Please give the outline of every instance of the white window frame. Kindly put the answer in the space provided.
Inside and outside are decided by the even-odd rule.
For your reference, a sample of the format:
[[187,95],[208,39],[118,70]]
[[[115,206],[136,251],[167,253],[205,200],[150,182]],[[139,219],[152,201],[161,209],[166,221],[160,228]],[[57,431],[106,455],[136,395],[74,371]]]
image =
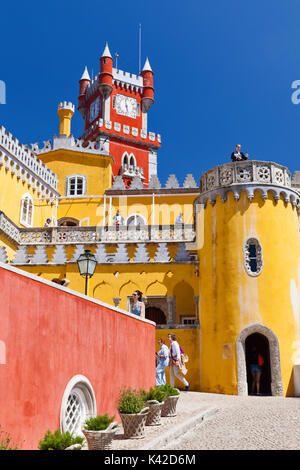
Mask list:
[[[146,218],[145,220],[144,216],[138,213],[133,213],[128,216],[126,220],[125,225],[128,226],[128,222],[130,218],[134,217],[135,225],[134,223],[133,226],[137,226],[136,221],[137,217],[141,218],[143,221],[143,225],[147,225]],[[132,225],[132,224],[130,225],[131,227]]]
[[[180,315],[180,323],[186,325],[192,325],[196,324],[196,316],[190,315]],[[187,321],[186,323],[184,322]]]
[[[84,196],[86,195],[87,181],[87,177],[86,175],[78,174],[74,174],[66,176],[66,196],[73,197],[79,197]],[[70,194],[70,190],[71,180],[74,179],[75,177],[75,194]],[[77,190],[78,190],[77,186],[79,178],[80,179],[82,180],[82,194],[77,194]]]
[[86,419],[93,416],[97,416],[97,408],[95,396],[94,391],[90,382],[85,376],[81,375],[76,375],[71,379],[67,385],[63,395],[61,406],[60,415],[60,428],[61,432],[65,432],[70,430],[67,421],[67,413],[68,411],[69,397],[74,394],[80,403],[81,412],[81,416],[80,423],[75,430],[74,434],[82,436],[81,427]]
[[[257,276],[262,272],[263,266],[263,253],[262,246],[258,238],[256,237],[248,237],[244,244],[244,267],[248,275],[253,276]],[[256,259],[257,267],[256,271],[252,271],[250,263],[251,259],[249,252],[249,246],[252,244],[256,246]]]
[[33,200],[32,196],[28,193],[25,193],[22,197],[21,201],[20,216],[20,224],[26,227],[31,227],[33,226],[34,214],[34,207]]

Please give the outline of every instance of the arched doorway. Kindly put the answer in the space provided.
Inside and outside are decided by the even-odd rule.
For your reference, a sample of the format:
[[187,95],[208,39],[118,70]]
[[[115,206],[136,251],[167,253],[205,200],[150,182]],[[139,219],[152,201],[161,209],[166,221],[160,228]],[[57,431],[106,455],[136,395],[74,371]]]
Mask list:
[[62,217],[64,218],[60,218],[57,222],[58,226],[79,226],[79,220],[72,217]]
[[[258,333],[266,339],[261,341],[267,340],[268,342],[269,355],[267,359],[269,363],[271,396],[283,396],[283,387],[281,375],[280,352],[278,338],[270,329],[260,324],[254,324],[241,331],[236,342],[237,368],[237,389],[238,395],[248,395],[247,364],[246,339],[251,336]],[[253,337],[254,340],[259,337]],[[250,338],[250,345],[252,340]]]
[[148,319],[156,323],[157,324],[165,324],[167,323],[165,314],[163,312],[160,308],[156,307],[153,307],[149,306],[151,307],[146,307],[145,311],[145,315],[146,319]]
[[255,348],[257,352],[261,354],[264,360],[264,363],[262,367],[262,374],[260,380],[260,393],[263,395],[272,395],[271,390],[271,381],[270,360],[270,356],[269,341],[265,336],[260,333],[253,333],[246,338],[245,343],[246,365],[247,372],[248,394],[251,394],[252,390],[252,383],[253,379],[250,368],[250,364],[251,352]]

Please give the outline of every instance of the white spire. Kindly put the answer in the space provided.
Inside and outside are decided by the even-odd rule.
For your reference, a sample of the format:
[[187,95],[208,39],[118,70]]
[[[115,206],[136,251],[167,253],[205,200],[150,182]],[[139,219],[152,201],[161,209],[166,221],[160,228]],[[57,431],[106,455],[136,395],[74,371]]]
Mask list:
[[142,70],[143,71],[149,71],[153,72],[152,71],[148,58],[148,57],[147,57],[146,61]]
[[81,80],[85,79],[83,80],[89,80],[90,82],[90,78],[87,67],[86,65],[82,76],[81,79]]
[[108,45],[108,44],[106,41],[106,45],[102,55],[102,57],[108,57],[112,58]]

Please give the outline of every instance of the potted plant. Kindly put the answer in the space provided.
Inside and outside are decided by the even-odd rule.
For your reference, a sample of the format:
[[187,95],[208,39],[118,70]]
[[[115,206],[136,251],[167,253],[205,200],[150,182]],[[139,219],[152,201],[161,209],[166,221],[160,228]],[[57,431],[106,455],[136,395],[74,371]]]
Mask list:
[[149,409],[149,412],[146,419],[146,426],[155,425],[161,425],[161,413],[164,402],[166,395],[165,391],[156,386],[155,388],[150,388],[148,392],[143,391],[141,392]]
[[67,448],[72,446],[76,450],[80,450],[84,442],[84,437],[80,436],[76,436],[72,435],[69,431],[62,433],[58,429],[53,433],[49,430],[47,430],[42,440],[39,441],[38,448],[41,450],[66,450]]
[[118,423],[114,421],[115,416],[109,417],[107,413],[103,415],[98,415],[95,417],[91,417],[85,421],[82,431],[86,438],[87,444],[89,450],[107,450],[111,448],[112,441],[118,426]]
[[175,388],[168,384],[166,384],[159,387],[159,388],[166,393],[166,397],[162,408],[161,415],[163,417],[169,417],[176,416],[177,412],[176,409],[178,400],[180,395],[180,391],[176,388]]
[[145,400],[140,392],[130,388],[123,388],[120,393],[117,406],[118,410],[122,423],[124,431],[124,438],[145,438],[145,426],[147,415],[149,411],[149,407],[145,407]]

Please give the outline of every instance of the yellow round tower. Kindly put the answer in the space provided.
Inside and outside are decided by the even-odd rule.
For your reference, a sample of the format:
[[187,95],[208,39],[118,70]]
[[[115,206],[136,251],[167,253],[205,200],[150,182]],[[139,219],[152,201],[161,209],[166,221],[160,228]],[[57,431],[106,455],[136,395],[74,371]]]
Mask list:
[[272,395],[294,395],[293,366],[298,363],[300,336],[300,250],[298,221],[299,195],[291,186],[291,176],[286,168],[271,162],[245,161],[221,165],[203,174],[200,183],[200,195],[196,200],[198,251],[200,262],[199,313],[201,333],[201,362],[200,375],[201,391],[245,395],[251,392],[250,351],[255,347],[264,356],[261,379],[261,393]]

